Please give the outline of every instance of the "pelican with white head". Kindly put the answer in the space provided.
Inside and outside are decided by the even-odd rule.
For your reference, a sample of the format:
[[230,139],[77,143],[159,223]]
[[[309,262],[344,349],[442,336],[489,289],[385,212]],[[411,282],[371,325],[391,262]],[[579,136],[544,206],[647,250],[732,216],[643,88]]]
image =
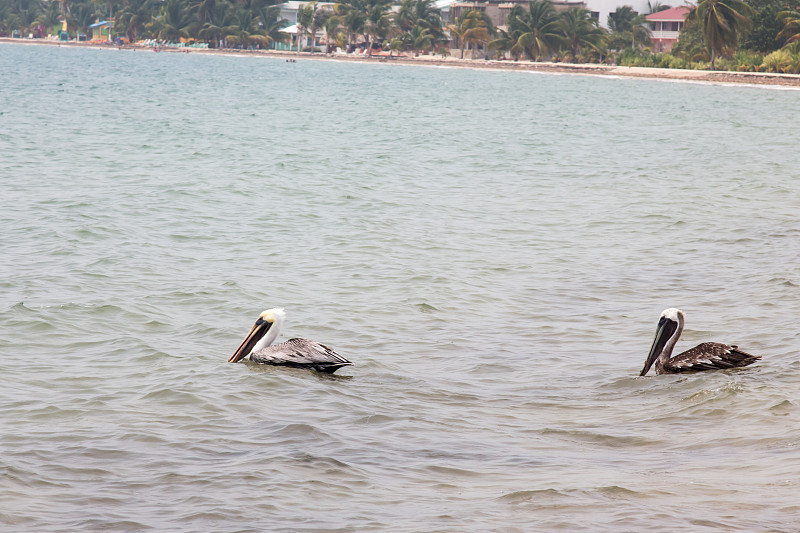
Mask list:
[[740,367],[749,365],[762,358],[739,350],[738,346],[712,342],[706,342],[673,357],[671,355],[684,327],[685,315],[683,311],[675,308],[670,308],[663,311],[659,320],[655,337],[640,376],[644,376],[655,363],[656,374],[692,372]]
[[328,347],[317,342],[306,339],[294,338],[279,344],[273,345],[279,334],[285,320],[285,313],[283,308],[272,308],[262,312],[246,337],[228,361],[235,363],[245,359],[261,364],[314,369],[321,372],[332,373],[344,366],[352,365],[353,363],[344,358]]

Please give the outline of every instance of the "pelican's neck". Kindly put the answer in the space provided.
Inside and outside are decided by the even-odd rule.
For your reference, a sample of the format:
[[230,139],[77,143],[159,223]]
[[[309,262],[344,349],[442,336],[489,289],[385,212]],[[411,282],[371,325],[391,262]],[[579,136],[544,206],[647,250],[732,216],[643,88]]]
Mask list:
[[677,322],[677,328],[665,345],[657,359],[656,366],[657,373],[660,371],[671,357],[675,346],[681,335],[684,325],[684,315],[682,311],[677,311],[674,318]]
[[284,319],[284,315],[281,313],[274,313],[274,320],[271,326],[267,332],[256,344],[250,353],[256,352],[273,344],[277,338],[281,330]]

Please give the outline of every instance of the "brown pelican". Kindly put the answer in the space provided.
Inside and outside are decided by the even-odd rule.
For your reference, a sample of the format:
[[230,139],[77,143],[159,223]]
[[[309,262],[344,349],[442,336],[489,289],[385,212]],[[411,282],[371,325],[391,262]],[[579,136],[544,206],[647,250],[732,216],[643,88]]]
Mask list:
[[671,358],[672,352],[683,330],[685,318],[684,313],[680,309],[670,308],[662,312],[658,325],[654,341],[640,376],[644,376],[655,362],[657,374],[692,372],[748,366],[761,358],[739,350],[737,346],[728,345],[720,343],[706,342]]
[[239,347],[230,358],[229,362],[237,362],[243,359],[247,359],[260,364],[306,368],[331,374],[343,366],[354,364],[342,357],[328,347],[315,341],[297,338],[293,338],[283,343],[272,346],[279,333],[285,318],[285,311],[281,308],[273,308],[262,312],[249,333]]

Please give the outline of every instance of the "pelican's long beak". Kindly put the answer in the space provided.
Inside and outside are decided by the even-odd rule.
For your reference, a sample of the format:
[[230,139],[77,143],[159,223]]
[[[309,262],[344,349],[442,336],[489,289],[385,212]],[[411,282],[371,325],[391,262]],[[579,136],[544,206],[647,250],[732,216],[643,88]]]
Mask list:
[[661,354],[667,342],[672,337],[678,325],[673,321],[665,317],[661,317],[658,324],[656,334],[654,340],[642,371],[639,376],[644,376],[649,370]]
[[265,335],[272,325],[272,323],[259,318],[239,347],[229,359],[228,362],[236,363],[250,354],[253,348],[264,335]]

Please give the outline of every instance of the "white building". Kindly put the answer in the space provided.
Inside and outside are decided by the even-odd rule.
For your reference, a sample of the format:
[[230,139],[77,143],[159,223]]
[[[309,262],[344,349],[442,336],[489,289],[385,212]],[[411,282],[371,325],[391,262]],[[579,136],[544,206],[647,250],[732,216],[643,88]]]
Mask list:
[[[586,5],[587,9],[593,13],[602,27],[608,28],[608,18],[609,14],[614,12],[619,7],[627,5],[632,7],[632,9],[640,14],[648,13],[650,9],[650,5],[647,0],[583,0]],[[673,4],[682,4],[685,0],[676,0]],[[661,2],[665,4],[670,2]]]
[[[289,1],[278,5],[279,9],[279,18],[285,19],[289,22],[289,26],[297,24],[297,13],[300,8],[308,4],[313,2],[308,0],[302,1],[291,0]],[[317,2],[318,8],[326,8],[332,10],[336,2]]]

